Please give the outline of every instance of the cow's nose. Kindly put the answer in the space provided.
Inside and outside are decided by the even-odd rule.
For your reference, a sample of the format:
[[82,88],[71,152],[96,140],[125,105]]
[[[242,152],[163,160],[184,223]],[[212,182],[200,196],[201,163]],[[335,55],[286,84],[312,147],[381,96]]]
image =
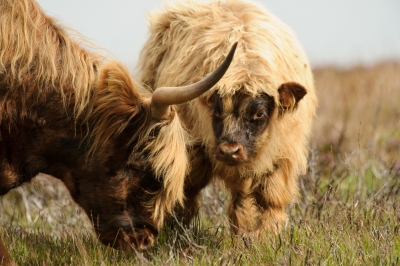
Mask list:
[[221,143],[218,147],[217,155],[217,159],[230,163],[239,163],[245,161],[247,158],[246,154],[242,145],[241,144],[237,144]]
[[218,147],[220,148],[220,152],[225,156],[232,156],[237,153],[239,152],[239,145],[235,144],[222,144]]
[[114,248],[122,250],[128,252],[133,252],[136,250],[144,250],[150,248],[154,243],[158,235],[158,232],[146,228],[142,229],[138,229],[133,232],[126,233],[124,230],[118,231],[112,242],[110,238],[106,239],[100,237],[100,241],[106,245],[110,245]]

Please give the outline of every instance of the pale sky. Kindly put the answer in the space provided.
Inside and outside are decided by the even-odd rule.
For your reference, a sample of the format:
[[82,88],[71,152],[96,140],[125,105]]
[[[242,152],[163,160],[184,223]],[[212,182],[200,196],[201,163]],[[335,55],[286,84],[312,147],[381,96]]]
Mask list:
[[[320,0],[254,0],[271,11],[292,28],[303,45],[310,59],[312,66],[334,65],[343,66],[349,66],[357,64],[371,64],[375,62],[390,59],[400,61],[400,0],[336,0],[332,1]],[[132,72],[137,63],[139,52],[147,37],[147,11],[162,9],[165,0],[67,0],[37,0],[48,14],[56,18],[63,24],[76,30],[99,46],[108,50],[117,58],[127,65]]]

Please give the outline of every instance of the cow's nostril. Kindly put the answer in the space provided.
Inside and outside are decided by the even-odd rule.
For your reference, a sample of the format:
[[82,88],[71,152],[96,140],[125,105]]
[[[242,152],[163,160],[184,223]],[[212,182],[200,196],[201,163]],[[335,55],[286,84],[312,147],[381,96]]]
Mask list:
[[136,236],[136,238],[139,250],[140,249],[146,249],[152,246],[154,243],[156,239],[158,234],[147,229],[144,229],[142,233],[141,234]]
[[147,235],[149,236],[145,236],[142,241],[141,245],[141,249],[146,249],[152,246],[154,242],[155,238],[153,235]]
[[237,147],[232,148],[230,152],[231,154],[235,154],[239,152],[240,148],[239,150],[239,146],[235,146]]
[[224,161],[228,163],[239,163],[243,162],[247,160],[247,155],[242,145],[240,144],[235,144],[221,143],[218,147],[217,153],[216,156],[218,160]]
[[238,152],[239,150],[239,149],[238,145],[233,145],[235,146],[229,145],[220,145],[220,150],[222,154],[227,155],[232,155]]

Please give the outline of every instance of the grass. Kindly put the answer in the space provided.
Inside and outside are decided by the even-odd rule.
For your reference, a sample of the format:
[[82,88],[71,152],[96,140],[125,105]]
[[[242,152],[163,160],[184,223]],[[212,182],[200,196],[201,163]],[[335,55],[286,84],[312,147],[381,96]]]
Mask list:
[[40,176],[31,184],[13,191],[0,199],[0,233],[13,257],[20,265],[217,265],[400,265],[400,63],[383,63],[368,67],[358,67],[346,70],[333,68],[315,69],[315,75],[319,96],[318,116],[315,120],[308,174],[302,177],[299,182],[303,199],[289,207],[290,221],[285,230],[277,235],[268,235],[260,242],[245,238],[232,236],[229,231],[224,209],[228,197],[221,184],[216,183],[204,192],[203,203],[199,215],[189,228],[167,226],[160,235],[154,247],[147,251],[130,254],[114,250],[101,245],[95,238],[88,218],[72,200],[61,183],[47,176]]

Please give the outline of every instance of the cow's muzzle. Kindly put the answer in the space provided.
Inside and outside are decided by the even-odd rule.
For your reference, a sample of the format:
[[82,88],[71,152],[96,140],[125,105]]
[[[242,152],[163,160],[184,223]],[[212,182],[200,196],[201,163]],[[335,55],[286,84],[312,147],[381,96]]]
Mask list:
[[223,162],[229,165],[235,165],[240,164],[246,161],[247,161],[247,154],[242,144],[234,143],[233,144],[224,142],[220,144],[219,144],[216,151],[216,157],[218,160]]
[[115,231],[104,233],[99,234],[99,240],[104,244],[111,247],[128,252],[132,252],[135,250],[142,250],[150,248],[156,240],[158,235],[158,231],[154,229],[148,228],[137,229],[133,232],[126,231],[121,228],[117,231]]

